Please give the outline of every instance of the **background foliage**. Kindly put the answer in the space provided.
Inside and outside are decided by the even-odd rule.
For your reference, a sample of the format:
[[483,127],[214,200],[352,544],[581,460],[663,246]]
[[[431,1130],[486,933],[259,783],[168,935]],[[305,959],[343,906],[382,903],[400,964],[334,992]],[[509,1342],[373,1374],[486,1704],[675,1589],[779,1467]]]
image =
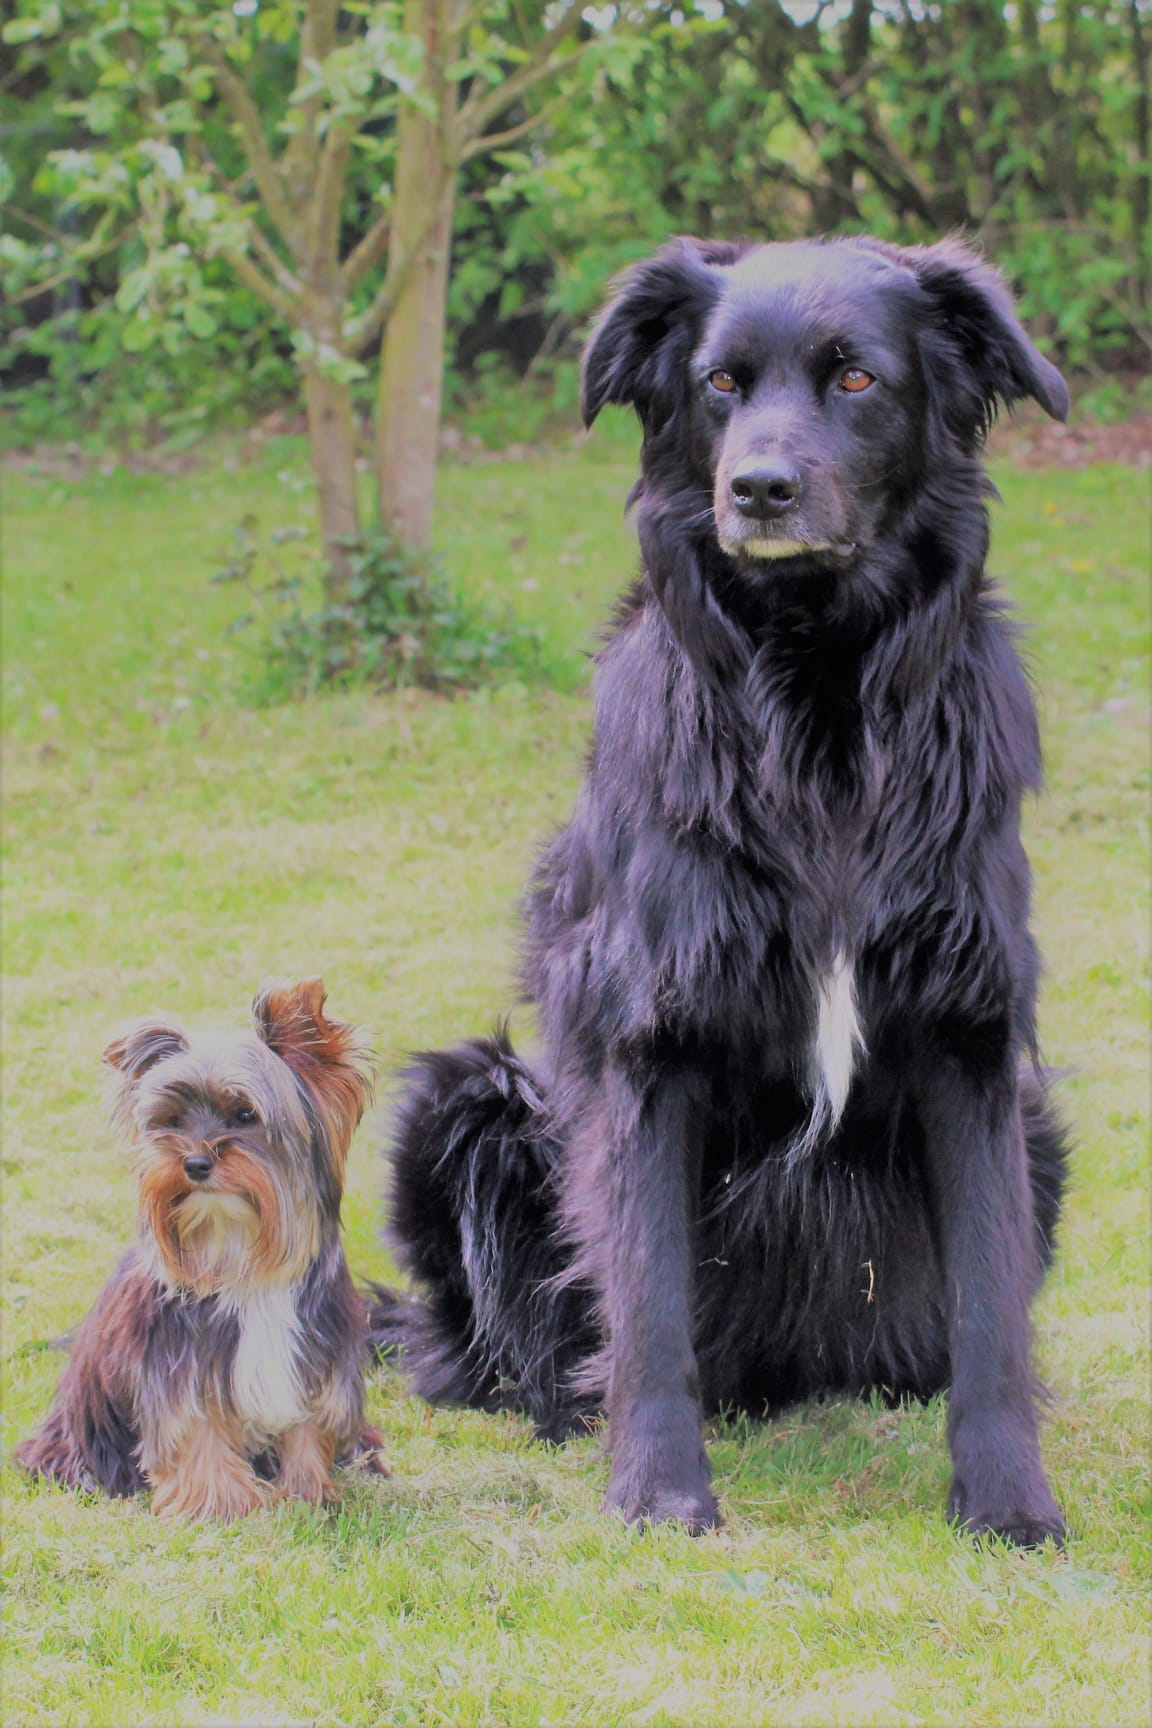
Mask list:
[[[1021,289],[1025,318],[1066,365],[1098,369],[1146,361],[1152,258],[1149,212],[1149,0],[1037,0],[804,4],[799,0],[652,0],[588,9],[582,29],[603,51],[574,62],[563,81],[527,92],[513,119],[540,118],[525,140],[465,166],[457,204],[450,304],[450,394],[500,399],[499,378],[532,369],[563,409],[571,407],[573,340],[611,273],[674,231],[787,238],[820,230],[865,230],[914,241],[960,225],[977,234]],[[190,158],[177,163],[157,132],[154,113],[166,103],[170,131],[189,76],[176,19],[186,22],[182,0],[18,0],[5,37],[1,260],[9,297],[3,352],[13,438],[59,438],[95,425],[123,436],[194,438],[203,426],[269,408],[294,389],[290,334],[221,261],[198,253],[192,231],[203,219]],[[236,29],[251,32],[252,78],[261,105],[278,112],[292,93],[299,8],[287,0],[237,0]],[[342,210],[343,243],[353,247],[391,197],[396,102],[384,102],[356,148]],[[243,160],[226,113],[211,99],[197,125],[197,149],[243,185]],[[389,75],[399,89],[406,69],[397,7],[352,6],[393,44]],[[505,18],[546,8],[493,3],[483,7],[490,53],[514,54]],[[121,47],[126,27],[139,56],[129,64]]]

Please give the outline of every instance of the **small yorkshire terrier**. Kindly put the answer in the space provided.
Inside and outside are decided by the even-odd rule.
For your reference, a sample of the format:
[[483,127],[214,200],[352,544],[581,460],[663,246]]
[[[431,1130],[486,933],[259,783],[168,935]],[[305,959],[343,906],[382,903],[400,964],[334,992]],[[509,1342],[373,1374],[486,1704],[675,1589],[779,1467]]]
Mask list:
[[253,1001],[254,1036],[190,1039],[180,1026],[163,1019],[144,1020],[108,1045],[103,1058],[117,1072],[114,1121],[132,1137],[139,1190],[138,1236],[78,1331],[49,1416],[15,1456],[30,1471],[75,1486],[125,1497],[151,1486],[153,1511],[164,1517],[236,1519],[283,1497],[323,1504],[336,1498],[333,1463],[353,1462],[385,1474],[379,1433],[364,1422],[365,1302],[352,1283],[341,1242],[339,1219],[347,1152],[371,1091],[371,1066],[356,1030],[325,1016],[323,982],[313,978],[290,984],[266,982]]

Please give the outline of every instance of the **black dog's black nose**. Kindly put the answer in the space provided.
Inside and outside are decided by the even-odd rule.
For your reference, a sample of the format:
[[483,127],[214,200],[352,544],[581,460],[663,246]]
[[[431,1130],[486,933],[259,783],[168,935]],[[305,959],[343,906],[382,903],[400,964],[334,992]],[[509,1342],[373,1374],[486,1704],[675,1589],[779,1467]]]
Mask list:
[[796,469],[786,461],[761,459],[738,466],[731,477],[730,489],[733,502],[742,515],[753,518],[770,519],[782,516],[796,504],[801,492],[800,476]]
[[214,1163],[212,1156],[206,1153],[197,1153],[185,1157],[183,1161],[183,1169],[190,1180],[197,1183],[206,1180],[212,1171]]

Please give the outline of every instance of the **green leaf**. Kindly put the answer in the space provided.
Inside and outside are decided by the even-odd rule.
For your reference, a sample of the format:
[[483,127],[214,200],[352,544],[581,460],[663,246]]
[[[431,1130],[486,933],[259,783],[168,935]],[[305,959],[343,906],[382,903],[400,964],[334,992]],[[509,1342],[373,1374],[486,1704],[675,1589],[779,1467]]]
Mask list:
[[10,20],[0,32],[0,37],[7,43],[15,45],[57,34],[61,26],[61,14],[59,4],[46,4],[38,14]]
[[122,312],[131,312],[138,306],[148,293],[152,278],[151,270],[145,265],[129,272],[122,280],[115,296],[116,307]]
[[218,327],[217,321],[201,303],[191,300],[185,305],[183,313],[185,323],[190,332],[199,339],[207,339],[216,334]]

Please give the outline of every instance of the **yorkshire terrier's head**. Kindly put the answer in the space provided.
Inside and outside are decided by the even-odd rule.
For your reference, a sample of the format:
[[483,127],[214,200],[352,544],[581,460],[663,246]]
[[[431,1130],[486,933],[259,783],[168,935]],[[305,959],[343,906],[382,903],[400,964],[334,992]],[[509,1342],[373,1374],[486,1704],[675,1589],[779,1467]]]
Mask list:
[[108,1045],[103,1058],[117,1073],[115,1117],[133,1138],[142,1234],[154,1244],[158,1275],[171,1285],[202,1295],[294,1280],[337,1233],[346,1159],[353,1133],[371,1096],[371,1064],[356,1029],[326,1017],[324,983],[313,977],[296,983],[266,982],[253,1001],[254,1035],[190,1037],[177,1023],[157,1018],[141,1022]]

